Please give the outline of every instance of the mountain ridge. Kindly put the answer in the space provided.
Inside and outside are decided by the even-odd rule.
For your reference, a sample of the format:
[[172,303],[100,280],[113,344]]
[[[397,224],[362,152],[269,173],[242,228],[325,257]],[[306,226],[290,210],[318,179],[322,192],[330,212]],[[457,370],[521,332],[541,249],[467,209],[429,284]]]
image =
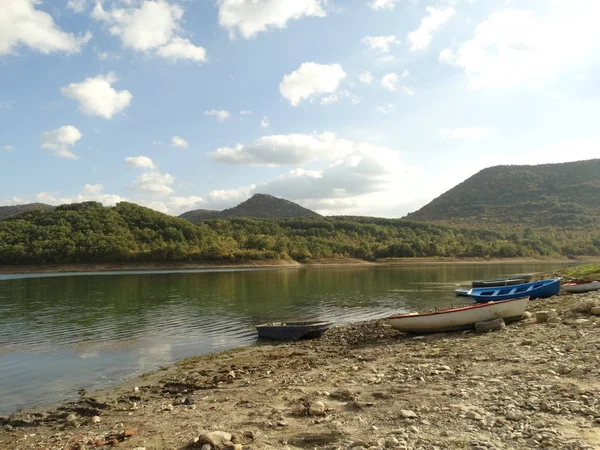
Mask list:
[[28,212],[36,210],[42,210],[46,211],[53,210],[55,207],[51,205],[35,202],[37,203],[31,203],[15,205],[0,206],[0,220],[3,220],[9,217]]

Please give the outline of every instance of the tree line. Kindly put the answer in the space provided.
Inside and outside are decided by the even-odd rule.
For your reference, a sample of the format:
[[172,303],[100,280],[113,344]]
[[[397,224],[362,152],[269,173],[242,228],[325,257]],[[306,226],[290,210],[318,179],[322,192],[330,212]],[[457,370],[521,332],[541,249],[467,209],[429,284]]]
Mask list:
[[507,228],[480,229],[398,219],[386,219],[363,217],[330,217],[286,219],[263,219],[243,218],[206,220],[197,225],[129,202],[122,202],[113,207],[104,207],[95,201],[76,204],[62,205],[51,211],[33,211],[0,221],[0,265],[21,264],[189,261],[221,261],[238,262],[267,259],[287,259],[299,261],[328,258],[354,258],[369,260],[385,258],[436,257],[520,257],[600,255],[600,230],[547,228],[542,230]]

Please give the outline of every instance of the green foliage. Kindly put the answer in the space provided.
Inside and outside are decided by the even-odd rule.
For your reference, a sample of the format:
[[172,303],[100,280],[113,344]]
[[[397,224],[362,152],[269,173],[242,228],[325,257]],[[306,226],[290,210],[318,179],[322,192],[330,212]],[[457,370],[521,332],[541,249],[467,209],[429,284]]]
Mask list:
[[447,223],[485,225],[501,223],[521,225],[525,224],[536,227],[549,227],[580,228],[600,225],[600,159],[586,161],[530,166],[500,166],[484,169],[415,212],[408,215],[409,219],[427,221],[443,221]]
[[595,281],[596,280],[600,280],[600,263],[594,263],[592,264],[583,265],[570,268],[564,271],[563,276],[570,279],[589,280]]
[[9,206],[0,206],[0,220],[6,219],[6,218],[20,214],[36,210],[40,210],[45,211],[54,209],[54,206],[49,205],[41,203],[30,203],[28,204],[17,205]]
[[600,232],[565,230],[560,228],[543,230],[510,228],[490,230],[404,220],[357,217],[266,219],[243,218],[206,220],[197,225],[132,203],[124,202],[108,209],[93,201],[80,204],[64,205],[50,211],[32,211],[0,222],[0,264],[80,263],[88,262],[187,261],[203,260],[235,262],[268,259],[293,259],[299,261],[328,258],[356,258],[366,260],[401,257],[478,257],[482,258],[527,256],[600,255]]

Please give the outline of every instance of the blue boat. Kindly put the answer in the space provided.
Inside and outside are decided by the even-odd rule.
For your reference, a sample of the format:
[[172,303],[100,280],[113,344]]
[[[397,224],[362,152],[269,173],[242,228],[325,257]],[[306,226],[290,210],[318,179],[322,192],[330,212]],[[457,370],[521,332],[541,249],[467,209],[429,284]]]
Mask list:
[[560,279],[547,279],[534,282],[502,287],[480,288],[474,288],[470,290],[468,295],[474,299],[476,303],[514,299],[527,296],[531,299],[540,298],[547,298],[559,294],[560,286]]
[[281,322],[269,323],[256,326],[259,338],[278,340],[291,341],[301,339],[308,339],[320,337],[325,331],[333,325],[333,322],[313,321],[302,321],[298,322]]

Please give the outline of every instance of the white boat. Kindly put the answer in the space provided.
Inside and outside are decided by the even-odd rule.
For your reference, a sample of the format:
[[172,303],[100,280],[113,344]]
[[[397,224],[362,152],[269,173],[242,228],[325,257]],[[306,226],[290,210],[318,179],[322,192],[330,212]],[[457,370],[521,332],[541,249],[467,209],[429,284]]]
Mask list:
[[586,281],[582,282],[574,282],[566,283],[561,286],[564,291],[572,293],[582,293],[596,290],[600,290],[600,281]]
[[527,307],[529,297],[476,304],[455,308],[432,311],[427,313],[419,314],[412,313],[399,315],[393,315],[388,318],[392,327],[400,331],[415,333],[421,333],[451,331],[474,328],[475,323],[500,318],[508,322],[520,320]]

